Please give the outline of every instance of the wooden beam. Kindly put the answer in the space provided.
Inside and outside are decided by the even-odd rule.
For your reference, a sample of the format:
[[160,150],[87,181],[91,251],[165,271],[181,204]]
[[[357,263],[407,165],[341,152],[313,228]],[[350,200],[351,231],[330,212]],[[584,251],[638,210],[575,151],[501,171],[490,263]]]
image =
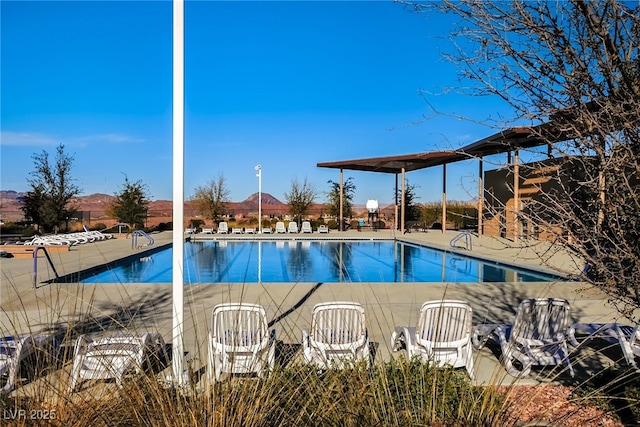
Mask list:
[[483,228],[483,218],[484,198],[483,175],[483,157],[479,157],[478,170],[478,192],[477,223],[478,227],[477,231],[478,233],[478,237],[482,236]]
[[513,240],[516,244],[519,240],[520,229],[519,218],[520,207],[519,188],[519,181],[520,177],[519,172],[519,151],[515,149],[513,163],[514,161],[514,235]]

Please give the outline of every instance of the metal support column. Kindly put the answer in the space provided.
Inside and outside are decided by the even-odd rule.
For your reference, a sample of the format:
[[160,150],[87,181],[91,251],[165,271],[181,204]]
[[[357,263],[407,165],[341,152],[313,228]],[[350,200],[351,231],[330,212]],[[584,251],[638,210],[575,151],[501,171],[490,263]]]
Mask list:
[[446,164],[443,164],[443,176],[442,181],[443,179],[442,196],[442,233],[445,233],[446,229],[446,214],[447,210],[446,205],[447,201],[446,190]]
[[406,210],[405,203],[405,169],[406,168],[402,167],[401,172],[401,181],[402,179],[401,186],[401,214],[400,212],[401,220],[401,233],[404,233],[405,229],[405,208]]
[[339,204],[340,202],[339,211],[339,216],[340,214],[339,223],[339,230],[344,232],[343,227],[343,220],[344,214],[343,209],[344,187],[343,173],[343,169],[340,169],[340,197]]

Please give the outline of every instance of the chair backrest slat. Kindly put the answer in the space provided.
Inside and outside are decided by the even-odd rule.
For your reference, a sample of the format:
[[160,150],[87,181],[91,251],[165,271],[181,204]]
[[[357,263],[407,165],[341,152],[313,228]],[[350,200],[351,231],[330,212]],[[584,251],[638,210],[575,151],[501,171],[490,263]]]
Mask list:
[[453,342],[463,339],[469,335],[472,327],[472,313],[471,308],[467,303],[460,301],[452,301],[451,300],[425,302],[422,307],[420,317],[417,325],[416,332],[419,339],[427,341],[438,342]]
[[267,333],[267,326],[264,310],[253,305],[242,305],[238,304],[228,306],[221,308],[219,306],[214,309],[212,329],[217,339],[218,343],[228,346],[239,347],[248,347],[260,345]]
[[556,298],[537,298],[524,300],[519,305],[513,327],[512,337],[515,338],[542,340],[548,340],[560,337],[566,332],[570,322],[570,307],[567,300]]
[[366,332],[365,326],[364,311],[359,304],[352,304],[350,305],[337,303],[334,307],[329,305],[316,308],[313,313],[311,330],[312,338],[317,342],[333,345],[348,344],[356,342],[362,338]]

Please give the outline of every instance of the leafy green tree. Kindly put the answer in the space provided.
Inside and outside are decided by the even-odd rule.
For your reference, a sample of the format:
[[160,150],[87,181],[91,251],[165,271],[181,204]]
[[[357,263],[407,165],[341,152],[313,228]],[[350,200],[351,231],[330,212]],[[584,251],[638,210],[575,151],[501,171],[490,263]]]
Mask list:
[[[526,202],[517,216],[517,221],[533,225],[543,231],[549,240],[573,251],[586,267],[583,278],[606,293],[619,312],[635,322],[634,314],[640,306],[640,59],[640,3],[613,0],[521,1],[441,0],[437,2],[410,2],[419,11],[440,13],[458,20],[450,36],[452,49],[442,48],[448,59],[458,67],[460,86],[452,89],[470,96],[489,95],[504,101],[512,110],[511,117],[501,117],[500,127],[546,123],[533,129],[534,137],[547,144],[548,154],[561,168],[562,173],[545,172],[533,162],[528,170],[531,175],[538,173],[555,184],[539,188],[539,193]],[[520,165],[521,175],[525,175],[525,165]]]
[[289,206],[289,210],[293,217],[297,219],[299,223],[307,213],[313,204],[314,200],[317,195],[317,191],[313,185],[307,181],[306,176],[302,183],[298,182],[297,178],[292,181],[289,193],[285,193],[285,199]]
[[44,204],[44,197],[42,185],[37,185],[32,188],[32,190],[25,193],[21,202],[21,209],[23,212],[26,220],[36,225],[39,232],[41,220],[40,209]]
[[207,218],[217,221],[227,213],[227,205],[230,200],[230,192],[224,177],[221,173],[216,180],[212,180],[206,185],[196,187],[194,196],[190,200],[198,211]]
[[116,198],[109,207],[109,213],[119,222],[128,224],[131,229],[135,229],[144,228],[144,225],[148,210],[148,187],[139,180],[135,182],[131,182],[125,174],[125,181],[123,185],[120,189],[120,193],[116,194]]
[[[353,178],[349,177],[343,183],[343,216],[346,218],[352,218],[353,214],[353,199],[355,195],[356,186],[353,182]],[[328,184],[330,184],[330,191],[326,193],[328,201],[327,203],[328,213],[332,216],[339,217],[340,213],[340,184],[329,179]]]
[[35,169],[30,174],[28,181],[32,189],[26,193],[21,208],[27,218],[31,219],[41,229],[45,232],[52,232],[62,223],[70,217],[77,210],[71,204],[72,199],[80,193],[79,187],[72,183],[71,172],[74,158],[65,153],[64,145],[60,144],[56,149],[55,165],[50,164],[49,155],[44,149],[42,153],[33,155]]
[[[405,180],[405,200],[404,198],[405,205],[404,216],[405,222],[410,221],[417,221],[420,217],[420,209],[416,202],[416,200],[420,198],[416,195],[417,185],[410,184],[406,178]],[[401,203],[402,198],[402,190],[399,188],[397,191],[396,196],[399,203]]]

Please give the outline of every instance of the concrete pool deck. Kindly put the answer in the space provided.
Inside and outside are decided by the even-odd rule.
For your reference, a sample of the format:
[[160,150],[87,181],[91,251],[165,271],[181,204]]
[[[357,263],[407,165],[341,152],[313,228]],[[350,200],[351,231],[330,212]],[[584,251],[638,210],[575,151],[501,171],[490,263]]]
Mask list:
[[[509,283],[309,283],[230,284],[226,283],[191,285],[185,286],[185,349],[196,370],[206,364],[206,344],[212,307],[220,302],[243,301],[263,304],[269,319],[278,319],[273,325],[282,348],[299,350],[303,328],[309,328],[312,308],[316,303],[337,300],[358,301],[365,307],[370,338],[376,348],[376,360],[385,360],[403,353],[390,352],[390,335],[396,325],[415,325],[420,306],[424,301],[438,299],[461,299],[469,302],[474,310],[474,323],[512,323],[517,305],[522,299],[534,297],[561,297],[570,301],[573,322],[611,322],[620,318],[602,293],[581,282]],[[37,264],[37,285],[34,289],[33,259],[0,258],[0,333],[7,335],[29,332],[73,330],[87,332],[127,328],[137,331],[158,330],[167,342],[171,342],[172,318],[172,284],[42,284],[56,276],[41,251]],[[454,249],[476,257],[548,272],[580,273],[581,265],[566,253],[542,243],[516,245],[504,239],[472,236],[472,251]],[[143,251],[132,249],[131,239],[120,238],[74,246],[67,252],[54,252],[50,254],[57,273],[61,276],[104,264],[125,257],[142,255]],[[220,235],[196,234],[195,239],[393,239],[394,235],[388,230],[362,232],[354,231],[288,235]],[[511,383],[515,381],[501,367],[494,351],[486,348],[475,352],[477,384]],[[431,231],[395,235],[401,240],[451,251],[449,242],[460,233]],[[600,369],[603,363],[613,363],[581,349],[571,357],[578,377]],[[549,370],[516,381],[520,384],[530,384],[550,380]],[[172,232],[153,234],[156,247],[172,243]],[[567,381],[571,378],[564,372],[557,380]]]

